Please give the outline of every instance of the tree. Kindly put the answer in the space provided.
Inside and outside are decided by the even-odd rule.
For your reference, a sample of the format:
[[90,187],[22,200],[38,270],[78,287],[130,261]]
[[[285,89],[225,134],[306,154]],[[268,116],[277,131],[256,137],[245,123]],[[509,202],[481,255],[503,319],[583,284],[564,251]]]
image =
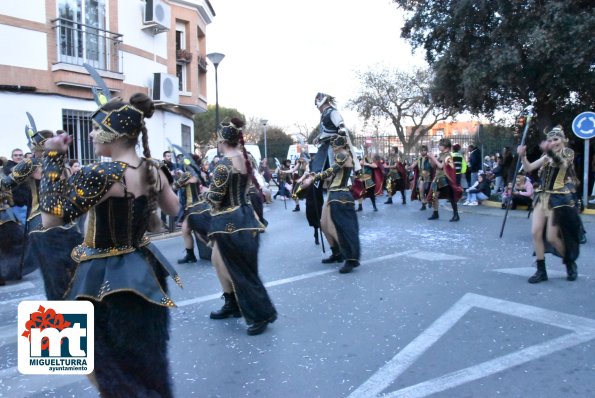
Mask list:
[[488,114],[498,109],[508,110],[534,102],[537,113],[537,130],[562,122],[567,128],[570,123],[569,117],[591,107],[595,98],[595,47],[593,43],[593,28],[595,24],[595,8],[590,0],[511,0],[489,1],[461,0],[392,0],[410,14],[400,34],[416,48],[422,47],[435,75],[432,98],[443,106],[463,111]]
[[[431,73],[426,69],[421,69],[411,72],[384,69],[377,71],[369,71],[359,74],[361,85],[361,90],[358,96],[348,102],[347,106],[355,110],[366,122],[370,120],[374,123],[380,120],[389,120],[404,148],[404,153],[409,153],[414,146],[421,140],[435,124],[448,118],[454,116],[455,112],[436,106],[430,99],[430,91]],[[405,124],[412,125],[411,134],[407,135]]]
[[[286,158],[289,146],[293,144],[293,140],[281,128],[271,125],[267,127],[267,152],[269,163],[271,166],[275,164],[273,158],[277,157],[281,162]],[[258,143],[263,159],[265,154],[264,147],[264,135],[261,135]]]
[[[194,115],[195,135],[194,139],[197,143],[204,146],[216,144],[216,107],[213,105],[209,105],[207,111],[203,113]],[[219,106],[219,110],[220,122],[227,121],[234,117],[237,117],[245,121],[244,115],[234,108],[227,108]]]

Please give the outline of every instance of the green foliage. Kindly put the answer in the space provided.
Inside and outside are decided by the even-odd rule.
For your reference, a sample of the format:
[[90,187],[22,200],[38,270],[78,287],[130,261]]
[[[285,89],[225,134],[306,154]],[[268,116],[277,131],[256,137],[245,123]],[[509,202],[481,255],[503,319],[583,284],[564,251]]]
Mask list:
[[402,37],[409,39],[413,46],[423,48],[435,74],[432,98],[444,106],[479,113],[489,114],[497,109],[511,109],[535,101],[538,129],[560,123],[569,128],[572,116],[592,107],[595,100],[595,46],[593,42],[593,28],[595,24],[595,9],[591,0],[508,0],[492,1],[458,0],[392,0],[407,12],[409,16],[402,30]]
[[[267,149],[268,163],[272,168],[275,163],[274,160],[275,157],[282,161],[286,158],[289,147],[294,142],[281,128],[274,126],[267,126]],[[265,157],[264,138],[264,133],[257,142],[263,158]]]
[[[404,152],[408,153],[427,133],[437,122],[445,120],[454,115],[454,111],[436,106],[430,99],[430,84],[432,77],[430,71],[424,69],[420,69],[410,72],[384,69],[377,71],[368,71],[360,74],[361,87],[359,95],[348,102],[347,106],[356,110],[361,117],[366,121],[376,122],[380,120],[387,120],[391,122],[399,139],[403,145]],[[413,126],[412,134],[406,135],[406,125]]]
[[[207,111],[203,113],[197,114],[194,117],[195,131],[195,141],[201,145],[209,145],[213,146],[216,145],[216,109],[215,105],[209,105]],[[220,122],[228,121],[235,116],[245,121],[244,115],[234,108],[227,108],[219,106],[219,114]]]

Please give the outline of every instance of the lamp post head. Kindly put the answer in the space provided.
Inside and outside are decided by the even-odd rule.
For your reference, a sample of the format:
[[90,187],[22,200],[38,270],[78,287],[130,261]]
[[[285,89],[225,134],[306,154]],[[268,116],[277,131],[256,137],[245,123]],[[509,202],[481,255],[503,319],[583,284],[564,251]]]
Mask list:
[[216,53],[211,53],[207,54],[207,57],[215,67],[216,68],[223,59],[225,56],[224,54],[214,52]]
[[268,122],[268,120],[266,119],[261,119],[261,125],[266,126]]

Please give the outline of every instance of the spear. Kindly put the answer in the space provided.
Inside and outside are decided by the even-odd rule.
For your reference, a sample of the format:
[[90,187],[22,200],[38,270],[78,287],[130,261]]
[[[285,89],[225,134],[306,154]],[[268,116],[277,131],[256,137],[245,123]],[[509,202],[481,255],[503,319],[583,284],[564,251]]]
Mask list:
[[[533,105],[530,105],[524,109],[522,112],[528,114],[525,121],[525,125],[520,145],[522,146],[525,145],[526,138],[531,120],[534,115],[533,112]],[[506,203],[506,210],[501,228],[499,237],[502,238],[505,226],[507,220],[507,216],[512,202],[512,198]],[[521,157],[518,155],[515,170],[514,168],[514,173],[512,181],[515,185],[517,175],[519,170],[521,161]],[[514,191],[514,185],[513,188]]]

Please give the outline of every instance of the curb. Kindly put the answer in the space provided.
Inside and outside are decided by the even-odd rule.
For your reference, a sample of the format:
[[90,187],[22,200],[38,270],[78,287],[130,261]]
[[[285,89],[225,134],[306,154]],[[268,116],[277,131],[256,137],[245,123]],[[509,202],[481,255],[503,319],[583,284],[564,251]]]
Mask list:
[[[489,206],[487,207],[499,208],[501,207],[501,203],[499,202],[487,200],[486,201],[482,201],[482,205]],[[595,209],[591,209],[585,208],[583,212],[580,214],[585,215],[595,215]],[[527,210],[527,206],[518,206],[517,209],[522,210]]]

